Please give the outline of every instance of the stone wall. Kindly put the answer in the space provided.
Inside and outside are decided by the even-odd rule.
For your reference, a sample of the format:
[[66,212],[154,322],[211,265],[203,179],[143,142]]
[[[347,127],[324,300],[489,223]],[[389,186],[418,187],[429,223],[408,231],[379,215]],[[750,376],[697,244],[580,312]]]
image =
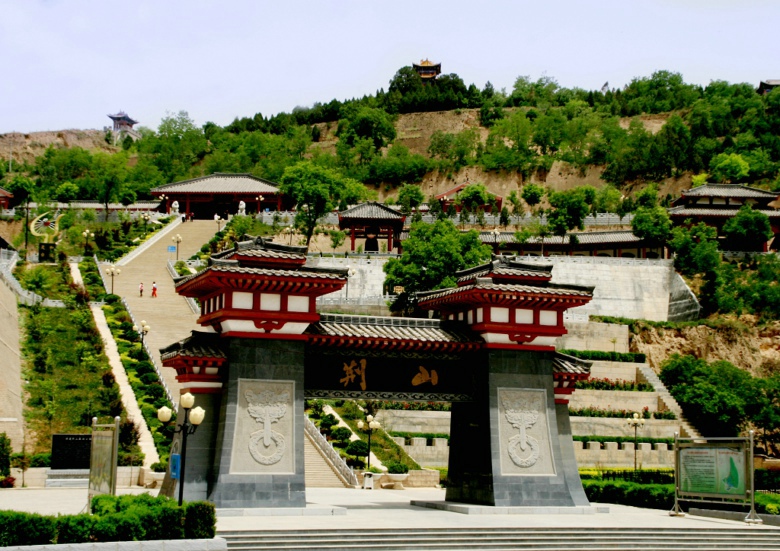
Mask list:
[[[629,382],[637,382],[637,370],[639,365],[645,365],[636,363],[607,361],[595,360],[591,367],[591,379],[602,379],[621,380]],[[577,394],[579,390],[574,393]]]
[[421,433],[433,433],[450,434],[450,412],[444,411],[420,411],[398,410],[382,410],[377,414],[376,418],[386,431],[391,431]]
[[[574,444],[578,467],[615,468],[625,468],[634,464],[634,443],[624,443],[620,445],[616,442],[606,442],[602,445],[598,442],[581,442],[575,441]],[[674,468],[674,450],[666,444],[659,444],[639,443],[636,450],[637,466],[641,469]]]
[[0,363],[0,433],[6,433],[11,441],[14,452],[21,452],[23,443],[22,390],[21,381],[21,360],[19,318],[16,295],[0,279],[0,357],[4,359]]
[[[627,424],[626,419],[620,418],[585,417],[571,416],[572,435],[579,436],[620,436],[633,438],[634,430]],[[649,438],[673,438],[675,432],[680,433],[680,422],[676,420],[659,420],[651,419],[645,421],[645,426],[638,429],[638,436]]]
[[404,437],[393,437],[393,440],[410,456],[419,464],[425,467],[448,467],[449,443],[446,438],[433,438],[429,446],[427,438],[410,438],[410,444],[406,444]]
[[589,350],[628,353],[628,325],[623,325],[592,322],[585,323],[565,322],[567,334],[557,339],[555,345],[556,349],[561,350],[569,349],[578,350]]
[[640,412],[645,408],[652,412],[659,411],[659,405],[663,406],[659,401],[657,392],[618,391],[612,390],[590,390],[578,389],[569,397],[569,407],[573,409],[580,409],[588,407],[595,407],[608,410],[624,410],[632,412]]

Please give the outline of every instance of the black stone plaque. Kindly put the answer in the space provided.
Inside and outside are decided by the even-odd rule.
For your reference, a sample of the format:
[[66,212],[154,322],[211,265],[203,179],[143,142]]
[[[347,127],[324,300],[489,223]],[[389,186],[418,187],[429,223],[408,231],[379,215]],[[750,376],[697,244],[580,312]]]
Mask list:
[[56,434],[52,436],[52,446],[51,469],[55,470],[74,469],[90,469],[91,434]]
[[306,367],[304,377],[304,391],[307,397],[335,397],[413,401],[455,401],[470,400],[473,387],[469,366],[470,361],[467,356],[457,359],[422,358],[378,357],[358,350],[333,354],[326,354],[311,348],[306,355]]

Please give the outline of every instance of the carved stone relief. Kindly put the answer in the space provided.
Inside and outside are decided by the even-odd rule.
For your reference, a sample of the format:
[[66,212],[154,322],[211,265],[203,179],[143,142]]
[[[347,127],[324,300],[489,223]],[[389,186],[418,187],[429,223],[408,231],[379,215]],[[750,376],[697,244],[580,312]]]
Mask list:
[[235,429],[232,450],[230,473],[240,473],[277,474],[294,472],[294,381],[287,381],[239,379]]
[[545,390],[499,388],[497,392],[498,396],[498,414],[500,449],[500,462],[502,475],[554,475],[555,471],[547,419],[546,394]]

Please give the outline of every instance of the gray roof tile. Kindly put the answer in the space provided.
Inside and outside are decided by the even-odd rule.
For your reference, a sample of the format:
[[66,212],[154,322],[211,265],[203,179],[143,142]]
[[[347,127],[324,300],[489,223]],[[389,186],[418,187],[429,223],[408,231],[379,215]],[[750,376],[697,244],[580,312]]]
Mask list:
[[729,197],[752,198],[778,198],[780,194],[743,185],[731,184],[706,184],[701,186],[683,191],[682,194],[685,197]]
[[307,334],[315,334],[336,337],[348,337],[405,340],[409,340],[422,342],[481,343],[480,337],[466,331],[459,331],[450,327],[444,328],[439,320],[369,316],[357,316],[330,314],[322,314],[319,322],[313,325],[307,330]]
[[183,181],[171,183],[152,189],[151,193],[234,193],[257,194],[272,194],[280,192],[275,183],[254,176],[250,174],[234,173],[216,173],[211,175]]
[[339,213],[339,217],[343,219],[365,219],[388,220],[401,220],[405,218],[403,214],[383,204],[371,201],[357,205]]
[[[735,216],[739,210],[739,207],[735,206],[713,207],[709,208],[689,207],[683,205],[667,209],[670,217],[681,218],[697,216],[725,217],[730,218]],[[763,209],[755,209],[771,218],[780,218],[780,211]]]
[[569,374],[582,375],[589,374],[593,362],[584,360],[571,356],[557,352],[553,358],[553,374]]

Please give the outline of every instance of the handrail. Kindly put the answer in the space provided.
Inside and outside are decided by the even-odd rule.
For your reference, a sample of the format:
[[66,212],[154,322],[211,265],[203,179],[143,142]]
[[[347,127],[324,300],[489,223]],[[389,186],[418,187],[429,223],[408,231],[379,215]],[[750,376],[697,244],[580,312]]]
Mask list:
[[357,477],[354,472],[322,435],[314,424],[308,417],[304,415],[304,427],[306,432],[310,437],[315,446],[322,452],[328,462],[333,466],[338,477],[346,484],[353,487],[357,487],[359,485]]
[[165,236],[181,224],[181,217],[177,217],[172,221],[170,222],[141,244],[126,255],[119,259],[115,263],[116,266],[124,266],[159,241]]
[[43,297],[31,291],[24,289],[13,274],[13,268],[18,261],[18,254],[15,250],[11,252],[4,252],[0,264],[0,278],[17,296],[18,301],[29,306],[36,304],[40,304],[45,307],[54,307],[61,308],[65,307],[65,303],[60,300],[54,300]]

